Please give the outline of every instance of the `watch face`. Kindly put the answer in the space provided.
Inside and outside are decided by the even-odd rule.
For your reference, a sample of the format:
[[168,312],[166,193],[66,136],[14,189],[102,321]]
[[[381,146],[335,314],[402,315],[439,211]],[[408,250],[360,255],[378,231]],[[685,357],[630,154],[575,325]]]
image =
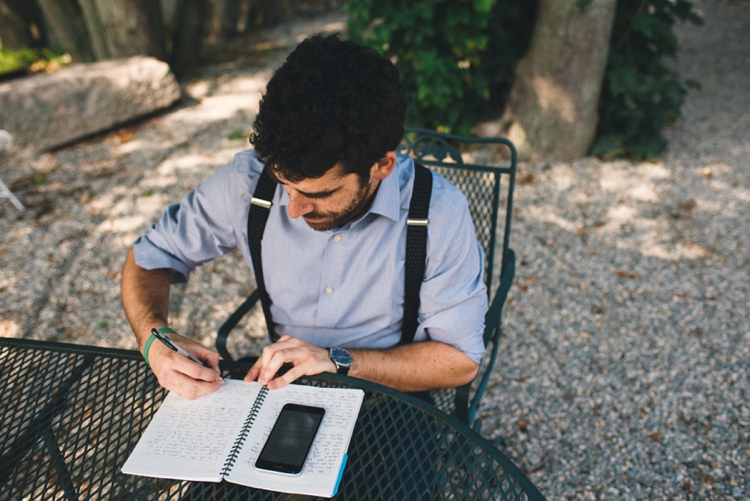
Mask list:
[[350,366],[352,362],[352,358],[349,352],[342,348],[335,347],[330,349],[330,355],[332,359],[337,365],[342,366]]

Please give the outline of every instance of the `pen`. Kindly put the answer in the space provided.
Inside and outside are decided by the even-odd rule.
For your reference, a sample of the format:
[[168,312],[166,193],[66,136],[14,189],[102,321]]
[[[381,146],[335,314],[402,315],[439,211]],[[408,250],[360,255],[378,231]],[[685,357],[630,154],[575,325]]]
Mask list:
[[[181,347],[164,335],[154,328],[151,332],[156,338],[169,348],[177,352],[188,359],[205,367],[210,368],[210,367]],[[227,383],[220,375],[219,379],[224,383]]]

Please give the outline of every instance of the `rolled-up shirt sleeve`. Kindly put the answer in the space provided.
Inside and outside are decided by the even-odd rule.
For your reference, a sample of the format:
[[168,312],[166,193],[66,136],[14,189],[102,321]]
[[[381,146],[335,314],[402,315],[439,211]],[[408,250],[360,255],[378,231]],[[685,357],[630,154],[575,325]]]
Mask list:
[[450,345],[461,351],[476,363],[480,362],[485,350],[483,339],[484,319],[488,306],[486,287],[483,280],[483,251],[476,239],[473,223],[465,199],[461,198],[462,204],[453,204],[449,207],[439,205],[430,207],[430,211],[441,211],[440,224],[433,226],[428,233],[428,257],[425,275],[420,294],[420,323],[416,338],[424,337]]
[[[135,261],[140,267],[151,270],[160,268],[167,269],[171,283],[185,283],[197,266],[232,251],[236,247],[243,223],[248,219],[241,207],[232,207],[239,201],[247,197],[237,191],[244,189],[251,195],[253,180],[247,169],[241,169],[242,162],[239,154],[233,163],[222,168],[184,197],[180,203],[167,208],[158,222],[141,235],[134,244]],[[244,166],[248,163],[244,158]]]

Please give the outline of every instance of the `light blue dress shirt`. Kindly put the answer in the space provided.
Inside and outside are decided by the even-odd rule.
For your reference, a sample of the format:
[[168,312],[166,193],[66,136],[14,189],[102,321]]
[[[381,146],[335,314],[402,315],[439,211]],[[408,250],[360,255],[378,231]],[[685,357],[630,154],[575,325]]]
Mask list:
[[[277,188],[262,242],[262,253],[265,281],[272,303],[271,309],[277,333],[290,335],[321,347],[386,348],[395,346],[400,341],[403,309],[406,223],[413,185],[414,163],[410,156],[399,155],[396,167],[390,176],[381,182],[370,210],[362,216],[340,228],[322,232],[311,229],[302,218],[292,219],[286,212],[289,196],[281,185]],[[483,341],[484,317],[488,307],[486,289],[483,280],[483,252],[476,239],[472,221],[464,195],[440,175],[433,172],[433,190],[430,204],[425,278],[420,293],[419,325],[414,341],[434,340],[453,346],[478,363],[485,350]],[[252,267],[247,238],[247,224],[250,201],[263,166],[251,149],[236,155],[232,163],[222,168],[182,199],[180,204],[168,207],[160,221],[144,233],[134,244],[136,264],[146,269],[167,268],[173,283],[185,282],[197,266],[238,248]]]

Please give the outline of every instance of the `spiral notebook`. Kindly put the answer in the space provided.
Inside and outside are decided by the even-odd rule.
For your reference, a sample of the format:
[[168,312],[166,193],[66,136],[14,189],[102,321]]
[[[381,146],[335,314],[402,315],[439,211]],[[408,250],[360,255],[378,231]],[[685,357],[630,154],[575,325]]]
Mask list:
[[[348,447],[364,395],[363,390],[290,385],[271,391],[257,382],[247,383],[237,380],[227,380],[226,384],[214,393],[190,401],[172,392],[168,394],[123,467],[122,473],[151,477],[183,480],[216,482],[225,481],[252,487],[280,492],[328,497],[335,495],[346,463]],[[289,475],[260,470],[255,467],[255,462],[283,406],[288,402],[325,408],[326,412],[302,472],[297,475]]]

